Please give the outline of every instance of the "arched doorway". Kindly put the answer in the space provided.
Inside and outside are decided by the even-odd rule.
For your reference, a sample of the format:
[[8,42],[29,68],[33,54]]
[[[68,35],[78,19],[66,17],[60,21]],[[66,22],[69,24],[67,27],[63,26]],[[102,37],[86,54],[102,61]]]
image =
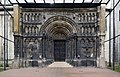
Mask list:
[[57,61],[65,61],[66,55],[66,41],[68,36],[67,33],[66,33],[64,28],[62,27],[60,26],[63,25],[65,24],[56,23],[58,24],[54,24],[61,27],[59,27],[55,28],[54,26],[55,30],[51,30],[54,32],[52,33],[51,31],[54,42],[54,60]]
[[54,60],[57,61],[65,61],[66,57],[66,41],[64,40],[54,40]]
[[51,49],[52,46],[53,52],[53,57],[54,61],[65,61],[67,57],[67,53],[66,49],[67,51],[67,45],[66,47],[67,42],[66,41],[70,38],[72,34],[77,33],[77,30],[75,26],[76,26],[74,22],[73,23],[72,19],[69,18],[64,16],[56,16],[49,18],[44,24],[41,28],[40,31],[41,34],[43,34],[47,35],[48,39],[51,38],[52,38],[52,42],[51,46],[47,47]]

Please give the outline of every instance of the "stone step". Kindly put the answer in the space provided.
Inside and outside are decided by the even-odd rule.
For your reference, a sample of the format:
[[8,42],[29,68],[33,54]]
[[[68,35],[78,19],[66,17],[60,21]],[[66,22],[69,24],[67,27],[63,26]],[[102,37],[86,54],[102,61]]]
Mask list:
[[54,62],[51,64],[47,66],[50,67],[74,67],[66,62]]

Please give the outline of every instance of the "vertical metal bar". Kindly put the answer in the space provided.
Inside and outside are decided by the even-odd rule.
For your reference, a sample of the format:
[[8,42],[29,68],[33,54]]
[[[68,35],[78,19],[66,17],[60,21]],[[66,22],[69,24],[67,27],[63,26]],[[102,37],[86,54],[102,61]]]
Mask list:
[[[5,37],[8,38],[8,22],[7,24],[8,20],[7,11],[5,15],[6,15],[5,18],[6,16],[5,21],[6,26],[5,24],[6,27],[5,30]],[[6,56],[6,65],[8,68],[8,40],[5,40],[6,45],[5,43],[6,47],[5,48]]]
[[[115,35],[115,8],[113,11],[113,39],[114,37],[113,42],[113,70],[115,70],[115,37],[114,39]],[[113,0],[113,6],[114,8],[115,1]]]
[[36,0],[34,0],[35,5],[36,4]]
[[75,0],[73,0],[73,3],[75,3]]
[[82,2],[83,4],[85,0],[83,0]]
[[120,20],[120,9],[119,11],[119,22]]
[[45,4],[46,2],[47,1],[43,0],[44,2]]
[[[6,56],[5,52],[6,54],[5,49],[6,45],[5,40],[5,38],[4,39],[4,53],[3,51],[4,55],[3,54],[4,58],[4,70],[6,70]],[[6,18],[6,15],[5,17],[6,13],[6,8],[4,8],[4,37],[5,37],[5,30],[6,26],[5,28],[6,24],[5,23],[6,21],[5,22]],[[6,0],[4,0],[4,5],[7,5],[6,4]],[[3,6],[5,7],[7,6]]]
[[90,2],[93,3],[95,1],[93,0]]
[[55,0],[52,1],[55,3]]
[[[7,20],[8,22],[7,16],[6,5],[3,6],[5,7],[4,10],[4,38],[8,38],[8,25]],[[5,51],[5,62],[6,60],[5,65],[8,66],[8,40],[6,39],[4,39]],[[6,4],[6,0],[5,3]]]
[[[111,39],[109,42],[109,67],[111,67]],[[109,16],[109,40],[111,37],[111,13]]]
[[65,0],[63,0],[63,3],[65,3]]

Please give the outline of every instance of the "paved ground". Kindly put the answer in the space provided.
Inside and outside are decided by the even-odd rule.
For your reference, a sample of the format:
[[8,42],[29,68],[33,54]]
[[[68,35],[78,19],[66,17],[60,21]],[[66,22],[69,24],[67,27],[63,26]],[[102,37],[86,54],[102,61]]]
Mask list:
[[14,69],[9,70],[2,72],[0,72],[0,77],[120,77],[120,73],[115,72],[107,69],[103,69],[91,67],[85,67],[77,68],[73,67],[67,63],[65,62],[55,62],[51,64],[47,67],[41,68],[34,68],[36,67],[32,68],[28,68]]
[[85,67],[87,68],[83,67],[80,67],[82,68],[28,68],[14,69],[9,70],[2,72],[0,72],[0,77],[120,77],[120,73],[114,72],[110,70],[106,69],[102,69],[90,67]]
[[47,66],[50,67],[74,67],[66,62],[55,62]]

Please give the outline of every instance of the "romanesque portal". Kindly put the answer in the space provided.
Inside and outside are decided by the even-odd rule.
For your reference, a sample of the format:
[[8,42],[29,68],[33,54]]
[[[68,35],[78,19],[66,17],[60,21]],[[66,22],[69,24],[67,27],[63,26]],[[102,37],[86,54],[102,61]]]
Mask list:
[[[100,45],[103,39],[101,39],[102,37],[100,34],[101,25],[98,23],[102,22],[99,20],[99,16],[102,16],[99,10],[101,10],[102,9],[98,6],[90,8],[73,8],[75,9],[67,8],[19,8],[19,6],[15,6],[14,8],[14,12],[15,12],[19,19],[18,18],[19,25],[18,23],[17,25],[15,21],[15,29],[14,28],[15,34],[14,36],[15,40],[15,58],[19,57],[21,62],[23,66],[29,66],[31,60],[34,61],[33,65],[36,66],[38,65],[37,62],[42,59],[44,59],[47,61],[52,61],[50,62],[59,61],[65,61],[72,64],[73,63],[77,62],[78,66],[100,66],[100,63],[103,61],[104,64],[104,59],[102,58],[100,58],[101,53],[102,45]],[[104,34],[103,36],[104,39]]]

